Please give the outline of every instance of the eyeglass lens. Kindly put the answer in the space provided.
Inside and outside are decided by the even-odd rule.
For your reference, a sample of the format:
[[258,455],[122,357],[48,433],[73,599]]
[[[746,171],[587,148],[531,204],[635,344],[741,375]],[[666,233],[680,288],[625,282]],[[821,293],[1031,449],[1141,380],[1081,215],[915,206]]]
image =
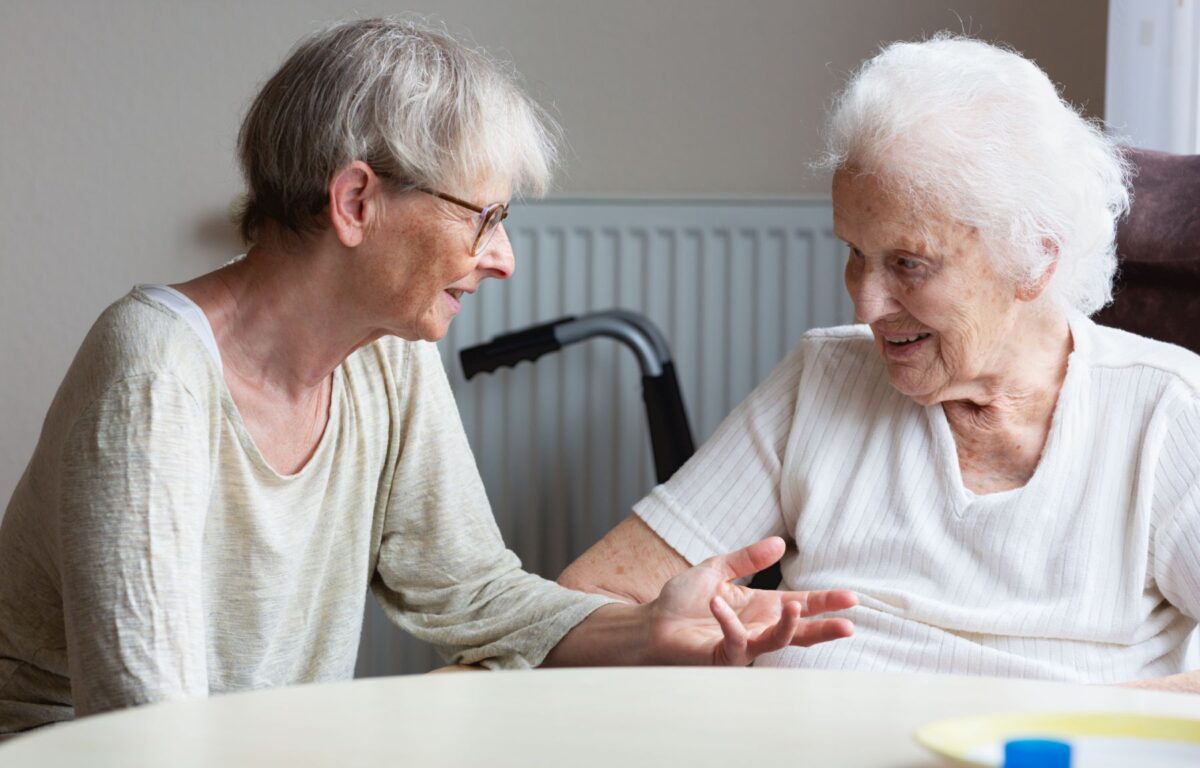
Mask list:
[[495,204],[486,208],[481,215],[482,219],[476,241],[474,252],[477,255],[485,249],[506,215],[506,207],[502,204]]

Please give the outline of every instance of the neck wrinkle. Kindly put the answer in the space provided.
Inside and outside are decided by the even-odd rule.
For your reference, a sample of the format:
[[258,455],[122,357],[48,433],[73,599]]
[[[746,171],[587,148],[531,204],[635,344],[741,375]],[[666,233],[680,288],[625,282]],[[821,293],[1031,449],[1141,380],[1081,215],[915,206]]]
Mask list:
[[1014,329],[1013,336],[1022,339],[1038,339],[1041,343],[1030,345],[1018,341],[1014,348],[1001,352],[1009,362],[1006,368],[980,381],[977,390],[942,402],[950,426],[957,436],[1017,430],[1033,426],[1049,427],[1065,378],[1074,342],[1067,317],[1055,311],[1032,315],[1028,328],[1023,330]]

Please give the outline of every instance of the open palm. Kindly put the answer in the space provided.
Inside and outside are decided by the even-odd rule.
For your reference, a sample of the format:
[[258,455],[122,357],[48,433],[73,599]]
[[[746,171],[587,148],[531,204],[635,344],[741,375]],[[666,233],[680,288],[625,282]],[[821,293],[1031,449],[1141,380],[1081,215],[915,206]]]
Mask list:
[[846,590],[802,592],[756,590],[734,584],[732,580],[750,575],[771,565],[782,556],[785,546],[782,538],[772,537],[732,553],[711,558],[679,574],[666,583],[656,600],[651,603],[651,647],[657,657],[687,664],[747,665],[761,655],[790,645],[807,646],[848,636],[853,633],[853,624],[846,618],[814,619],[805,618],[851,607],[858,602],[853,593]]

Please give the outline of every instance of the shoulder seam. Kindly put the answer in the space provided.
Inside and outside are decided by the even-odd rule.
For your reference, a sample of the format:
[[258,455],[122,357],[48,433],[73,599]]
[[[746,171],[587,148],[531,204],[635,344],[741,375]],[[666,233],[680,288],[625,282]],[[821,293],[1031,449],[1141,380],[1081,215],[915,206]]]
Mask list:
[[1192,398],[1200,400],[1200,382],[1194,382],[1176,370],[1152,362],[1142,361],[1132,361],[1124,363],[1090,363],[1089,367],[1094,369],[1115,371],[1140,368],[1153,370],[1166,376],[1173,382],[1187,389]]
[[[121,377],[112,381],[101,390],[78,414],[72,421],[66,432],[66,439],[62,440],[61,449],[65,450],[69,447],[73,435],[81,422],[105,396],[118,386],[134,380],[153,377],[162,377],[176,380],[198,411],[203,412],[199,402],[195,395],[181,378],[172,372],[144,372]],[[64,461],[64,457],[60,454],[57,459],[60,464]]]
[[90,412],[101,399],[119,385],[138,379],[156,377],[174,379],[181,387],[198,410],[202,410],[200,402],[184,380],[173,372],[155,371],[148,371],[131,374],[115,379],[107,384],[79,413],[72,426],[72,430],[81,418]]

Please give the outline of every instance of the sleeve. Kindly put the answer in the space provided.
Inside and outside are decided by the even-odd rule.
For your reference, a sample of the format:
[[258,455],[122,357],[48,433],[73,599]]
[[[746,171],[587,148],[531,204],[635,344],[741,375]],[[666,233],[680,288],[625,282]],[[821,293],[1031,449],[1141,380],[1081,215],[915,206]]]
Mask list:
[[693,565],[709,557],[737,549],[771,535],[787,535],[781,499],[781,481],[783,457],[795,416],[805,343],[801,342],[775,369],[720,425],[714,434],[668,482],[660,485],[634,506],[634,512],[669,545]]
[[436,646],[448,661],[467,664],[479,663],[492,668],[525,668],[538,665],[567,632],[599,607],[615,600],[573,591],[523,571],[518,557],[506,548],[495,522],[435,346],[427,343],[411,345],[401,426],[402,444],[389,498],[372,589],[387,616],[405,631]]
[[76,421],[64,445],[58,527],[64,618],[73,702],[78,716],[140,704],[208,693],[204,605],[201,579],[204,520],[208,502],[210,466],[207,420],[178,378],[146,374],[112,384]]
[[1153,533],[1153,549],[1154,577],[1159,589],[1167,601],[1193,620],[1200,620],[1200,401],[1193,400],[1181,413],[1167,433],[1156,472],[1154,498],[1156,524]]

